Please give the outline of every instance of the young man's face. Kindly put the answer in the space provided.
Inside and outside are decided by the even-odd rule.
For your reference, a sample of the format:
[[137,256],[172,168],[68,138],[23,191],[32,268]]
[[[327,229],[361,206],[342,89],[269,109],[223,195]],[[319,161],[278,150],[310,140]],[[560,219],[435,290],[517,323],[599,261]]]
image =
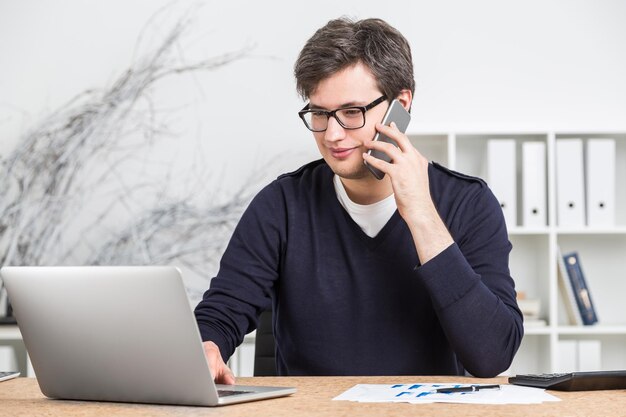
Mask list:
[[[362,128],[353,130],[345,129],[333,117],[329,117],[327,130],[323,132],[313,132],[316,142],[322,156],[334,173],[343,178],[350,179],[374,178],[367,169],[364,164],[362,155],[366,150],[363,144],[372,140],[376,133],[375,124],[381,121],[389,105],[386,100],[365,112],[365,124]],[[384,94],[377,87],[375,78],[369,69],[360,63],[334,74],[320,82],[313,94],[309,98],[310,104],[309,108],[329,110],[352,106],[366,106]]]

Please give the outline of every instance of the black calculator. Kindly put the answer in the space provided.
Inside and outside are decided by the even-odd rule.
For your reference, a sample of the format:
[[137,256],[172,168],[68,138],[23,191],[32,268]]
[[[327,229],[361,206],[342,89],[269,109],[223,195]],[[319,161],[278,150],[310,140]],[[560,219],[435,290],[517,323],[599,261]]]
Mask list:
[[569,391],[603,390],[622,389],[626,389],[626,370],[615,370],[611,371],[588,371],[582,372],[560,373],[526,374],[520,374],[509,378],[509,383],[511,384],[548,389],[552,390]]

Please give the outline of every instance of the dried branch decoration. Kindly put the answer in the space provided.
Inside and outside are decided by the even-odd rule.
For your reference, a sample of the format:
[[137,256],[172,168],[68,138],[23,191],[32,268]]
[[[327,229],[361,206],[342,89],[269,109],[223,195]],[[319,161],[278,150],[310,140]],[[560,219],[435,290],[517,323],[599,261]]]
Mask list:
[[[248,182],[223,204],[202,207],[180,198],[167,198],[163,190],[157,190],[154,197],[158,204],[130,217],[135,219],[125,226],[112,231],[103,226],[117,221],[113,204],[124,205],[142,187],[106,189],[111,205],[85,212],[84,207],[99,186],[119,174],[115,169],[167,133],[167,126],[158,123],[151,96],[160,80],[175,75],[216,69],[246,56],[252,47],[247,46],[237,51],[190,64],[180,63],[175,50],[191,19],[184,17],[178,21],[155,48],[139,55],[132,64],[109,88],[85,91],[60,108],[24,135],[14,149],[5,157],[0,159],[0,265],[28,265],[97,264],[120,265],[181,263],[204,275],[217,262],[236,222],[255,191],[257,182]],[[68,230],[82,230],[71,239],[64,233]],[[87,231],[95,231],[98,238],[89,240]],[[261,179],[260,173],[254,173],[253,178]]]

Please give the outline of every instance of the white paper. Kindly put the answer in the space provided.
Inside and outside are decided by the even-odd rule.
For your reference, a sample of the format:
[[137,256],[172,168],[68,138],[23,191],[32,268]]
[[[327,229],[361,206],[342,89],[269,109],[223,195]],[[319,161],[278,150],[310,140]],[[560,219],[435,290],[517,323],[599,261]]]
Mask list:
[[415,404],[424,403],[438,403],[436,402],[475,404],[534,404],[553,401],[560,401],[560,399],[548,393],[543,389],[504,384],[500,389],[490,389],[473,392],[451,393],[437,393],[436,389],[441,388],[467,386],[467,383],[415,383],[413,384],[358,384],[333,399],[337,400],[361,402],[406,402]]

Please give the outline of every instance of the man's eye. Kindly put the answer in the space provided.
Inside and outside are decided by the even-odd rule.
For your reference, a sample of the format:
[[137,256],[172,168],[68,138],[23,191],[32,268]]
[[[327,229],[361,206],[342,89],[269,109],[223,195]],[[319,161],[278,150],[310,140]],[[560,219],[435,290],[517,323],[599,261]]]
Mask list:
[[342,115],[346,117],[352,118],[361,116],[361,111],[358,109],[344,109],[346,110],[342,110]]
[[326,113],[323,111],[314,111],[310,112],[311,116],[317,118],[324,118],[326,117]]

